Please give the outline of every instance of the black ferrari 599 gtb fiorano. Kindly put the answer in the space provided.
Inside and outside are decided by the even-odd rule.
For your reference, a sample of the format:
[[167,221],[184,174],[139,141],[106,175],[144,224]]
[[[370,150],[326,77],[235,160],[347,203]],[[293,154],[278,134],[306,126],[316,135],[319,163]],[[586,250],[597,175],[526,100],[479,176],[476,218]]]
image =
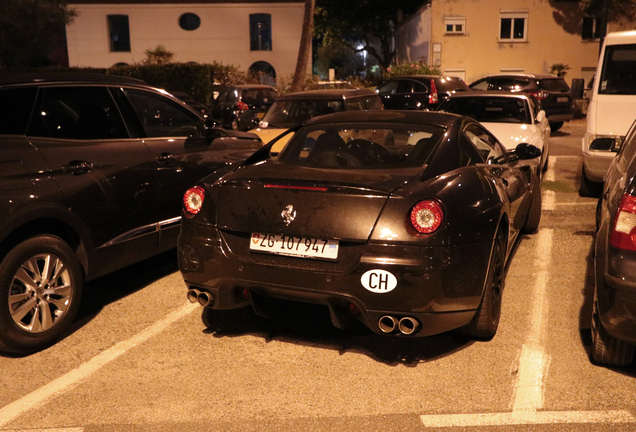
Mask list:
[[270,142],[238,167],[209,176],[186,192],[178,248],[180,269],[187,286],[189,300],[212,309],[230,309],[251,306],[257,314],[268,316],[276,299],[327,305],[333,325],[343,329],[356,319],[378,334],[426,336],[462,327],[473,338],[490,339],[495,335],[499,322],[506,267],[514,243],[521,232],[532,233],[538,228],[541,210],[541,193],[538,166],[539,148],[524,143],[508,152],[496,138],[473,119],[452,114],[408,111],[380,111],[340,113],[314,118],[295,130],[292,138],[276,158],[269,154]]

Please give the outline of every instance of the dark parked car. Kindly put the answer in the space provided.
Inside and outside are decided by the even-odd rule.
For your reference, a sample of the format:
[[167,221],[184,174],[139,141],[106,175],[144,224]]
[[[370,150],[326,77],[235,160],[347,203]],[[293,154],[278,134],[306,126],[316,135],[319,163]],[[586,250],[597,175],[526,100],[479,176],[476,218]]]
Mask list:
[[238,85],[223,88],[212,104],[210,117],[220,122],[223,126],[236,130],[247,130],[257,126],[260,121],[279,95],[275,88],[265,85]]
[[[265,145],[289,129],[299,125],[313,117],[343,111],[383,110],[383,106],[377,94],[371,90],[359,89],[322,89],[297,92],[280,96],[265,115],[259,126],[251,131],[259,136]],[[288,134],[286,139],[280,139],[272,152],[279,152],[292,135]]]
[[573,119],[574,112],[572,95],[570,88],[563,78],[554,75],[546,74],[502,74],[498,75],[492,75],[479,79],[468,86],[473,90],[510,91],[518,91],[525,92],[535,97],[540,102],[540,110],[545,111],[552,131],[555,131],[561,128],[565,121],[569,121]]
[[636,122],[628,133],[617,156],[613,160],[606,177],[603,194],[599,202],[598,213],[598,228],[595,245],[595,291],[593,303],[592,327],[592,359],[598,363],[619,366],[627,365],[632,362],[636,340],[636,235],[636,147]]
[[424,336],[462,327],[475,338],[493,338],[498,326],[506,267],[519,232],[535,232],[540,219],[540,181],[528,162],[541,154],[537,148],[524,143],[509,153],[497,139],[473,119],[452,114],[412,111],[372,111],[338,113],[315,118],[301,126],[281,153],[272,160],[268,150],[275,142],[263,147],[237,169],[225,175],[211,175],[186,192],[178,251],[180,269],[188,289],[188,299],[216,310],[252,306],[257,315],[276,314],[276,299],[327,305],[333,325],[342,329],[357,320],[379,334]]
[[411,109],[424,110],[422,109],[435,110],[442,101],[452,94],[458,92],[470,90],[461,78],[455,77],[430,75],[417,75],[415,76],[404,76],[390,79],[381,83],[376,90],[380,97],[384,105],[385,109],[394,109],[398,110]]
[[24,353],[42,349],[59,339],[74,319],[79,306],[84,282],[175,247],[180,227],[182,194],[205,175],[249,156],[262,142],[253,134],[205,128],[203,118],[180,101],[137,80],[108,76],[58,74],[54,75],[0,75],[0,252],[0,350]]

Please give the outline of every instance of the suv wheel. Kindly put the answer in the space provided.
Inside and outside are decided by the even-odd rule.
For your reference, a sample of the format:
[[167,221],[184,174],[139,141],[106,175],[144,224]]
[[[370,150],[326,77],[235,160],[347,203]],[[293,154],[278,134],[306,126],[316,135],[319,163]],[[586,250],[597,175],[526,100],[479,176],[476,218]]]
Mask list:
[[58,237],[50,235],[40,235],[21,242],[11,250],[0,264],[0,349],[11,352],[26,353],[41,350],[56,342],[72,322],[78,310],[80,301],[83,282],[82,270],[73,251],[68,244]]
[[560,122],[558,122],[550,123],[550,127],[552,131],[552,132],[557,131],[564,125],[564,122],[562,121]]
[[595,293],[591,326],[592,346],[591,358],[593,362],[597,364],[612,366],[627,366],[633,361],[635,347],[627,342],[618,339],[609,334],[602,325],[598,312],[596,292]]

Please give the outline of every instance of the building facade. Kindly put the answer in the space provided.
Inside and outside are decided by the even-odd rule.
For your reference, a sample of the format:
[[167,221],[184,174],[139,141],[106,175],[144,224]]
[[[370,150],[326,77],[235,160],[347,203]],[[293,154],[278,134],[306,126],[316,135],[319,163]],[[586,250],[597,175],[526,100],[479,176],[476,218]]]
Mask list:
[[182,3],[157,0],[72,0],[67,3],[78,15],[66,26],[69,62],[70,67],[110,67],[114,65],[140,63],[146,58],[146,50],[154,50],[160,45],[173,54],[172,62],[219,63],[236,66],[245,71],[252,70],[262,71],[278,77],[287,77],[294,73],[299,48],[304,12],[304,2],[281,0],[273,2],[261,0],[224,1],[212,0],[195,0]]
[[[584,78],[586,83],[590,81],[595,72],[599,51],[599,23],[591,17],[585,17],[577,1],[559,0],[433,0],[417,13],[401,24],[397,30],[396,47],[398,61],[423,61],[440,69],[443,74],[462,77],[468,84],[488,74],[517,72],[524,73],[549,73],[555,64],[568,65],[564,79],[570,83],[573,78]],[[613,22],[608,25],[607,32],[635,28],[632,22]]]

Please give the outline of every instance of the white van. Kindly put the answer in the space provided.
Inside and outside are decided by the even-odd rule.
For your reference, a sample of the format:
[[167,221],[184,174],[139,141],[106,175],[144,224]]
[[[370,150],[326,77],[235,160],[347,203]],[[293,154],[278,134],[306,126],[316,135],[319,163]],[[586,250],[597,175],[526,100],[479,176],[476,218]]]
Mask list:
[[597,184],[602,182],[610,164],[621,145],[629,128],[636,118],[636,30],[611,33],[606,36],[600,55],[587,114],[587,129],[582,140],[583,164],[580,195],[589,196],[593,194]]

